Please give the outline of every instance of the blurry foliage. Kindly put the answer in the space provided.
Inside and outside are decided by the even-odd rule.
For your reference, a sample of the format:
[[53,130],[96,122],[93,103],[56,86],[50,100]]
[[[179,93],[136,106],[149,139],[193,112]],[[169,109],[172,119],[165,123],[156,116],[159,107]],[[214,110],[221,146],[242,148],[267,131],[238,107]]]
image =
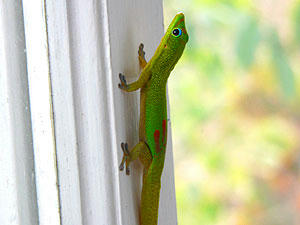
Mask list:
[[[166,25],[178,11],[184,11],[186,18],[186,25],[190,38],[183,56],[175,68],[169,80],[169,87],[174,153],[175,157],[176,189],[179,224],[198,225],[251,225],[300,224],[300,187],[299,178],[300,144],[299,140],[300,132],[299,78],[300,68],[299,60],[300,40],[300,1],[291,1],[287,4],[282,4],[285,0],[272,1],[266,0],[259,1],[241,0],[164,0]],[[290,28],[282,27],[281,20],[289,20]],[[275,18],[284,15],[277,12],[286,12],[290,17]],[[272,7],[266,7],[268,1]]]
[[293,97],[295,93],[295,89],[294,84],[295,84],[293,71],[292,71],[288,62],[288,60],[281,45],[279,38],[276,32],[275,31],[271,33],[269,40],[271,46],[270,46],[272,53],[273,64],[276,72],[275,74],[277,75],[279,83],[282,88],[284,94],[288,97]]
[[260,34],[257,21],[252,17],[246,17],[246,21],[242,22],[240,28],[238,32],[238,38],[236,42],[236,52],[239,63],[243,66],[247,68],[251,67],[254,60],[255,52],[256,52],[260,39]]
[[295,39],[298,44],[300,44],[300,1],[297,1],[295,5],[294,10],[292,16],[293,26]]

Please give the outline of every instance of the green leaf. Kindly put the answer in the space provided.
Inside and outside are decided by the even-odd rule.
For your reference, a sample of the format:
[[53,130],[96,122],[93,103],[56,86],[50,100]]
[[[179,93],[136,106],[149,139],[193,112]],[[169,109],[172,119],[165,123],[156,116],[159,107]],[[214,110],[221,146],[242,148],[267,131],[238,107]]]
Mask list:
[[274,67],[276,71],[276,75],[282,90],[285,96],[289,98],[295,96],[295,81],[294,74],[289,64],[288,59],[285,54],[284,50],[280,42],[277,32],[273,31],[272,31],[269,37],[269,41],[271,46],[272,59]]
[[237,37],[236,46],[236,52],[238,59],[239,63],[245,68],[249,68],[253,63],[256,50],[260,40],[260,35],[258,27],[258,24],[255,18],[251,17],[246,17],[241,23],[240,29],[239,29]]
[[298,44],[300,43],[300,1],[298,1],[293,11],[293,19],[294,33],[295,39]]

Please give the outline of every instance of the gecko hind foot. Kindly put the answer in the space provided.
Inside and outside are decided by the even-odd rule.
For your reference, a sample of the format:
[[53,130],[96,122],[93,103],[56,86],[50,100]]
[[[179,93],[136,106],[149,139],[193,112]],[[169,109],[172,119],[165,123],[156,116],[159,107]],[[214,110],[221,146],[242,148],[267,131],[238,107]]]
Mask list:
[[123,171],[124,169],[124,163],[126,167],[126,175],[129,175],[130,173],[129,167],[128,166],[128,162],[130,155],[130,153],[128,149],[128,145],[127,143],[123,143],[122,141],[121,146],[123,153],[123,158],[121,163],[119,167],[120,171]]

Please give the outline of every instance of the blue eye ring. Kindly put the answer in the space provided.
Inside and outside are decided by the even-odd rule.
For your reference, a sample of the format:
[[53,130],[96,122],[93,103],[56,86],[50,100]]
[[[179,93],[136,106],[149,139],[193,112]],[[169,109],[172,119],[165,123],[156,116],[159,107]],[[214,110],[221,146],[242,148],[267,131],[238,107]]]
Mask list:
[[182,35],[182,30],[179,28],[175,28],[174,30],[173,28],[172,34],[173,36],[178,37]]

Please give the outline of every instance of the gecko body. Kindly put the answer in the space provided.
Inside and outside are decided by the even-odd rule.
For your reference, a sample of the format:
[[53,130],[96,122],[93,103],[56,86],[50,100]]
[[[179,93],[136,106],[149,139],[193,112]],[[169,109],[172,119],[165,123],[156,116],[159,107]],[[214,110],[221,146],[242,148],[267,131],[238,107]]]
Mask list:
[[140,208],[140,225],[157,225],[159,201],[159,197],[161,185],[161,177],[164,165],[167,140],[167,111],[166,88],[167,80],[171,72],[181,56],[188,40],[188,35],[185,26],[185,21],[183,13],[179,13],[174,18],[168,28],[153,56],[148,63],[146,62],[142,44],[140,44],[138,53],[139,63],[142,69],[139,79],[131,84],[127,84],[124,74],[119,74],[120,80],[119,88],[128,92],[134,91],[140,89],[140,110],[139,133],[139,143],[129,151],[127,143],[121,143],[121,147],[123,151],[123,158],[120,166],[120,170],[124,170],[124,163],[126,167],[126,174],[129,175],[129,163],[139,158],[144,167],[143,176],[143,183]]

